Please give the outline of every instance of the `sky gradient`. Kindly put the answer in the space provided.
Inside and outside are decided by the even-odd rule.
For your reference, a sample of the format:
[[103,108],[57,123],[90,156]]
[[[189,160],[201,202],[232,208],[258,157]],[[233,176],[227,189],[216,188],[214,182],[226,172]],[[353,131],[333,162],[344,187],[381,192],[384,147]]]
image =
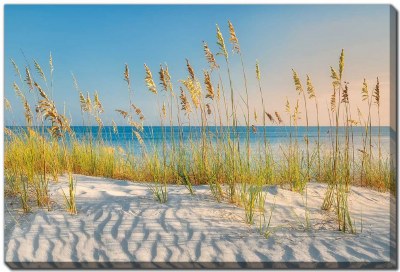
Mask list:
[[[293,105],[298,97],[293,82],[291,68],[296,69],[305,88],[306,73],[311,77],[319,100],[321,125],[329,125],[327,106],[332,90],[329,66],[337,67],[341,49],[345,49],[345,65],[344,80],[349,82],[353,116],[357,116],[357,106],[366,116],[367,104],[361,101],[362,82],[365,77],[372,92],[378,75],[380,80],[381,94],[381,125],[389,125],[389,62],[390,58],[389,45],[389,5],[198,5],[192,6],[162,5],[110,5],[106,6],[64,5],[53,6],[37,5],[5,5],[5,96],[11,103],[14,111],[5,114],[5,125],[24,124],[23,109],[12,88],[13,81],[18,81],[10,61],[11,57],[22,69],[35,58],[47,72],[49,52],[54,56],[54,99],[61,110],[64,105],[73,125],[82,125],[78,92],[74,89],[71,73],[75,75],[82,90],[92,93],[97,90],[106,112],[102,116],[105,125],[110,125],[112,119],[121,125],[127,124],[114,110],[118,108],[127,109],[129,99],[126,84],[123,79],[124,64],[129,63],[134,93],[133,102],[142,109],[146,118],[145,125],[158,125],[159,119],[156,97],[147,90],[144,81],[144,62],[150,67],[158,85],[158,70],[161,63],[167,63],[170,71],[176,92],[180,85],[178,81],[187,77],[185,58],[189,59],[198,77],[202,81],[202,70],[208,68],[203,52],[202,41],[206,41],[215,54],[218,50],[216,43],[215,27],[218,23],[230,50],[227,21],[232,20],[242,49],[249,86],[251,112],[262,110],[254,67],[257,58],[260,63],[263,89],[267,112],[279,111],[287,124],[288,119],[284,112],[286,96]],[[229,50],[235,93],[244,95],[243,77],[239,58]],[[222,57],[218,56],[217,61],[221,66],[225,88],[228,89],[226,70]],[[309,104],[310,125],[316,125],[314,104]],[[306,124],[304,116],[298,124]],[[377,115],[373,114],[373,121],[376,125]]]

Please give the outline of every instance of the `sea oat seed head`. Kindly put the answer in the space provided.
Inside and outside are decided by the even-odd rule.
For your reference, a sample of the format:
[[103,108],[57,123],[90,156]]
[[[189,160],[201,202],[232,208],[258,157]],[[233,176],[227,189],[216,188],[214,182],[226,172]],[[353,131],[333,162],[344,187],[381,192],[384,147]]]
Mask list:
[[231,22],[229,21],[228,21],[230,36],[229,42],[230,41],[232,43],[233,47],[233,52],[238,53],[240,53],[240,47],[238,39],[236,35],[235,30]]
[[219,68],[219,66],[216,62],[215,58],[213,54],[209,48],[206,42],[203,41],[203,46],[206,59],[209,64],[211,69]]
[[211,81],[209,73],[206,71],[204,71],[204,83],[206,87],[207,92],[206,97],[206,98],[210,98],[212,101],[214,98],[214,90]]
[[150,91],[155,94],[157,94],[157,91],[156,86],[153,79],[152,74],[149,68],[146,64],[144,64],[145,70],[146,71],[145,82],[149,90]]
[[256,61],[256,76],[257,80],[261,81],[260,80],[261,76],[260,77],[260,72],[259,63],[257,59]]
[[345,86],[342,93],[342,98],[341,102],[347,104],[349,103],[348,87],[348,84],[346,81]]
[[303,92],[303,88],[302,87],[301,82],[297,73],[293,68],[292,70],[293,74],[293,78],[296,90],[297,90],[298,94],[301,94]]
[[189,114],[191,111],[190,103],[189,103],[187,98],[182,87],[180,87],[181,93],[180,98],[182,107],[181,109],[185,111],[186,114]]
[[35,59],[34,61],[34,65],[36,70],[44,82],[46,82],[46,78],[44,73],[41,67],[37,61]]
[[374,95],[375,101],[375,103],[379,108],[380,104],[380,88],[379,79],[377,76],[377,81],[374,92],[373,97]]
[[330,67],[331,71],[331,78],[333,79],[332,83],[334,88],[338,87],[339,85],[340,87],[340,79],[333,67]]
[[226,48],[223,36],[218,25],[216,25],[217,33],[217,45],[219,46],[220,50],[220,52],[216,54],[218,55],[219,54],[223,55],[226,59],[228,58],[228,54]]
[[342,78],[342,77],[344,69],[344,48],[343,50],[342,48],[340,57],[339,62],[339,74],[341,80]]
[[126,81],[129,86],[130,84],[130,80],[129,69],[128,64],[125,64],[124,76],[124,80]]
[[186,60],[187,70],[188,70],[190,77],[192,80],[195,80],[195,76],[194,71],[187,58]]
[[368,86],[365,77],[364,79],[362,89],[362,101],[368,100],[369,98]]
[[54,68],[52,54],[50,51],[49,59],[50,73],[53,74]]
[[211,110],[210,104],[208,102],[206,105],[207,110],[207,114],[210,115],[211,115],[212,111]]
[[275,115],[277,119],[279,124],[281,124],[283,122],[278,112],[276,111],[275,110]]
[[30,71],[28,68],[28,67],[25,68],[26,76],[25,81],[27,84],[30,92],[31,91],[33,90],[33,81],[31,76]]
[[124,119],[129,115],[128,112],[124,111],[120,109],[116,109],[115,111],[121,114]]
[[309,96],[309,100],[310,99],[317,97],[315,95],[315,91],[310,78],[308,74],[307,77],[307,83],[306,81],[307,87],[307,92]]

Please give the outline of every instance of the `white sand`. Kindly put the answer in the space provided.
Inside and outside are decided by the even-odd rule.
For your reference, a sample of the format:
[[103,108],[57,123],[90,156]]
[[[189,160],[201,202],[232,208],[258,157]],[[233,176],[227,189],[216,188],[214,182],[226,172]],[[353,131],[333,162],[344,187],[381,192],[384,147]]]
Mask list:
[[319,265],[308,262],[329,262],[318,266],[336,267],[338,262],[357,262],[361,266],[365,262],[389,262],[391,251],[390,223],[394,224],[396,220],[390,220],[390,194],[380,193],[363,188],[353,187],[350,196],[350,206],[357,230],[360,232],[362,212],[363,232],[355,235],[338,233],[334,211],[327,212],[320,209],[326,186],[322,184],[311,183],[308,187],[308,203],[312,226],[311,230],[304,230],[304,203],[301,195],[275,186],[269,188],[266,204],[267,212],[267,220],[273,202],[276,202],[271,224],[272,235],[267,239],[258,233],[257,224],[251,227],[244,222],[244,209],[228,203],[218,203],[211,197],[208,186],[194,186],[196,194],[192,197],[184,186],[168,186],[168,201],[165,205],[156,202],[146,184],[76,175],[78,181],[77,190],[77,201],[78,215],[70,215],[63,209],[64,201],[60,188],[67,190],[66,178],[61,176],[60,183],[51,185],[51,195],[55,203],[52,211],[39,210],[35,209],[32,213],[24,215],[19,208],[19,199],[5,198],[5,261],[14,267],[29,266],[29,262],[35,262],[38,267],[95,267],[207,267],[271,267],[290,267],[294,266],[313,267]]

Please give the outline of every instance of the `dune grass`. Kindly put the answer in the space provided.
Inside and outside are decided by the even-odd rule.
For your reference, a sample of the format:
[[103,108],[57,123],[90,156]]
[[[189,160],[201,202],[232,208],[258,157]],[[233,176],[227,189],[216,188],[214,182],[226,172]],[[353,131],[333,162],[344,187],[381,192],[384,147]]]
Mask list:
[[[381,132],[379,120],[379,138],[378,149],[372,148],[371,117],[375,105],[380,120],[379,78],[373,92],[369,91],[365,80],[361,93],[363,100],[370,106],[367,113],[359,113],[358,119],[351,115],[348,83],[344,81],[344,50],[340,54],[338,72],[331,66],[332,89],[331,102],[328,108],[331,124],[330,134],[331,144],[321,144],[320,131],[318,93],[314,88],[310,76],[306,76],[304,88],[298,73],[293,69],[294,90],[298,93],[282,107],[288,120],[285,124],[279,112],[266,108],[264,85],[261,68],[256,61],[253,77],[248,79],[238,39],[233,24],[229,22],[229,41],[234,53],[230,54],[219,26],[216,31],[218,53],[215,57],[207,43],[203,42],[205,57],[209,65],[202,73],[196,73],[189,60],[186,60],[187,78],[173,81],[166,65],[160,65],[158,85],[149,67],[144,63],[145,82],[149,92],[154,93],[154,103],[158,106],[162,133],[162,146],[145,143],[143,139],[144,114],[135,101],[129,67],[127,63],[122,75],[127,85],[127,96],[129,104],[119,106],[115,109],[130,128],[131,136],[128,140],[139,144],[140,150],[118,147],[107,142],[102,133],[104,126],[102,119],[104,112],[98,92],[84,93],[80,88],[77,80],[73,75],[73,80],[79,101],[83,125],[97,127],[97,137],[90,128],[82,139],[76,136],[65,113],[60,113],[52,99],[53,89],[53,60],[50,53],[49,66],[50,84],[40,64],[34,61],[35,72],[26,67],[24,77],[16,63],[12,61],[17,77],[12,87],[24,106],[26,126],[5,128],[5,172],[6,194],[19,196],[24,212],[29,212],[33,205],[51,209],[48,185],[50,180],[57,181],[59,175],[67,173],[69,177],[69,191],[64,193],[67,210],[72,214],[76,213],[75,192],[78,180],[73,178],[72,173],[144,182],[148,182],[155,199],[161,203],[168,202],[168,184],[184,184],[190,194],[195,194],[193,185],[208,184],[212,195],[218,201],[228,201],[244,207],[246,222],[253,225],[258,214],[260,231],[269,236],[269,223],[273,214],[273,207],[267,207],[270,212],[266,221],[265,193],[263,189],[266,184],[283,186],[304,195],[305,221],[308,227],[310,223],[307,207],[307,183],[315,181],[328,183],[328,187],[322,208],[335,210],[339,231],[356,232],[349,210],[348,197],[350,185],[366,186],[382,191],[395,189],[395,170],[389,156],[385,158],[381,150]],[[280,146],[280,154],[273,153],[267,135],[270,124],[290,128],[287,136],[288,142]],[[236,92],[230,68],[230,62],[236,59],[235,54],[241,63],[245,97]],[[261,101],[261,112],[250,113],[248,87],[249,79],[257,81],[259,97],[250,98]],[[308,138],[309,122],[308,108],[315,105],[318,136],[315,144]],[[361,150],[355,150],[353,135],[353,126],[361,126],[365,128]],[[250,150],[250,133],[263,133],[257,150]],[[306,120],[306,133],[302,142],[298,136],[298,121],[301,117]],[[240,142],[237,129],[242,119],[246,128],[246,138]],[[112,120],[110,134],[119,138],[116,123]],[[178,137],[175,143],[173,123],[178,123]],[[262,131],[257,131],[256,123],[260,117],[262,121]],[[200,126],[200,135],[192,132],[192,126]],[[11,112],[12,108],[7,99],[5,109]],[[228,85],[222,80],[222,76],[229,78]],[[174,82],[178,82],[179,92],[174,87]],[[344,135],[338,131],[343,127]],[[223,62],[217,64],[217,57]],[[35,109],[31,110],[32,102]]]

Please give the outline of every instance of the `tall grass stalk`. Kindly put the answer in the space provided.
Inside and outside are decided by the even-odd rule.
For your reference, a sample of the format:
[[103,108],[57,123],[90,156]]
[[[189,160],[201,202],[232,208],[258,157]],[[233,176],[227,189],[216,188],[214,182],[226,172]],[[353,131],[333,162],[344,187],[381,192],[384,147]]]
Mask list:
[[[228,57],[228,55],[225,44],[223,36],[217,24],[217,45],[219,46],[220,52],[217,54],[223,55],[224,59],[225,59],[229,81],[231,101],[231,109],[232,127],[229,128],[229,135],[232,130],[233,136],[231,147],[231,151],[230,160],[232,164],[232,173],[229,178],[229,197],[231,202],[235,202],[236,192],[236,170],[237,172],[236,165],[236,149],[237,129],[237,119],[236,115],[234,94],[233,85]],[[227,141],[229,142],[231,141],[230,136]],[[239,143],[237,139],[238,145]]]

